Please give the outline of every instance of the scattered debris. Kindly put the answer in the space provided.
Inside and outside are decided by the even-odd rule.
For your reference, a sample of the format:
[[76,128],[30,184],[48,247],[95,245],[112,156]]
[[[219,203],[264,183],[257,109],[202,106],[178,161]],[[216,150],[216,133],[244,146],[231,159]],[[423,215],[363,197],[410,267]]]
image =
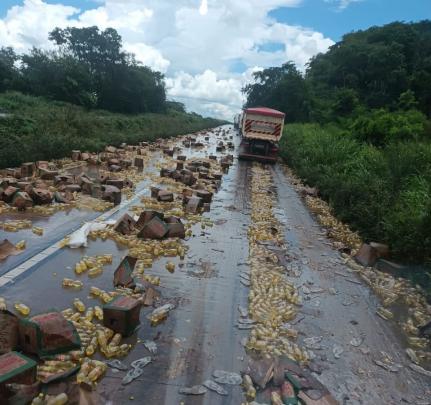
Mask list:
[[337,359],[341,358],[342,353],[344,352],[344,348],[340,345],[336,344],[334,344],[333,349],[332,349],[334,357]]
[[180,388],[178,392],[181,394],[188,395],[202,395],[207,393],[207,388],[206,388],[202,385],[194,385],[196,386],[188,387],[184,387]]
[[410,365],[409,363],[409,368],[410,368],[414,371],[421,374],[426,376],[431,377],[431,371],[427,370],[416,364],[411,363]]
[[224,396],[228,395],[228,393],[225,389],[215,382],[211,380],[205,380],[202,385],[209,389],[210,390],[215,392],[219,394]]
[[220,384],[237,385],[243,384],[242,383],[242,378],[238,373],[230,372],[222,370],[216,370],[213,372],[213,376],[216,382]]
[[157,350],[157,346],[155,342],[154,341],[146,340],[143,343],[143,344],[146,348],[149,351],[153,354],[156,354]]
[[107,361],[106,363],[109,367],[122,371],[127,371],[128,369],[128,367],[119,360],[118,359],[114,359],[114,360]]
[[144,371],[144,369],[152,360],[152,358],[148,356],[134,361],[131,364],[131,368],[123,379],[122,381],[122,385],[126,385],[130,383],[142,375]]

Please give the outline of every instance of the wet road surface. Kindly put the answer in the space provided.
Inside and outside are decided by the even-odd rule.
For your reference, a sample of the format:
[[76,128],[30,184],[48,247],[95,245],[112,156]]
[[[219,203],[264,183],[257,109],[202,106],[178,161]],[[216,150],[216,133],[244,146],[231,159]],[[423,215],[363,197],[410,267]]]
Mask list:
[[[241,283],[240,272],[247,270],[248,250],[247,230],[250,224],[250,187],[249,180],[252,163],[235,160],[211,204],[211,211],[204,215],[214,222],[214,226],[201,229],[199,224],[193,226],[193,236],[185,243],[190,247],[186,257],[179,268],[179,259],[175,258],[176,270],[172,275],[165,268],[166,258],[155,261],[148,274],[160,276],[163,302],[173,302],[176,306],[164,323],[152,328],[146,318],[151,308],[141,310],[141,326],[135,335],[126,341],[136,345],[124,361],[126,365],[136,359],[150,355],[141,342],[147,339],[154,340],[158,347],[157,353],[140,378],[125,387],[120,384],[124,374],[110,369],[97,388],[103,403],[122,404],[132,402],[147,404],[178,404],[182,401],[187,404],[240,404],[244,399],[240,386],[225,386],[230,394],[226,397],[210,391],[202,396],[185,396],[178,393],[180,387],[196,385],[211,377],[212,372],[217,369],[240,372],[246,368],[247,358],[242,342],[249,332],[237,329],[238,305],[247,306],[248,288]],[[322,369],[319,378],[342,404],[383,404],[420,403],[425,400],[430,380],[408,369],[403,342],[396,327],[376,316],[377,299],[343,263],[339,253],[331,247],[322,230],[307,210],[280,166],[269,167],[276,188],[277,202],[274,212],[284,226],[289,266],[296,268],[296,277],[288,277],[299,287],[305,284],[319,292],[303,294],[303,303],[295,322],[300,334],[299,342],[303,344],[304,338],[321,337],[320,347],[311,349]],[[90,286],[112,289],[112,273],[128,250],[112,241],[90,241],[86,249],[61,249],[15,281],[0,289],[0,294],[9,302],[22,301],[30,306],[33,314],[52,308],[62,309],[71,305],[74,298],[79,297],[91,306],[97,303],[89,297]],[[104,267],[103,275],[93,280],[83,276],[84,286],[82,291],[65,290],[60,287],[63,277],[74,277],[73,266],[84,255],[90,256],[114,253],[113,263]],[[73,218],[59,211],[59,219],[49,218],[55,225],[49,238],[35,236],[36,243],[29,243],[28,257],[76,228],[77,224],[101,213],[87,212]],[[381,356],[382,350],[404,367],[395,374],[382,369],[373,362]],[[199,152],[188,150],[187,155],[204,155],[215,150],[215,142]],[[344,348],[338,360],[333,354],[334,346]],[[14,266],[8,262],[5,267],[1,264],[1,273]],[[127,210],[127,206],[112,216],[117,217]],[[137,186],[144,191],[148,183]]]
[[[298,286],[306,285],[310,291],[322,289],[319,293],[303,294],[304,304],[299,312],[298,319],[303,318],[296,326],[303,338],[322,337],[319,343],[320,349],[312,350],[316,356],[316,361],[323,369],[320,379],[342,403],[353,404],[392,404],[430,402],[430,379],[416,373],[407,367],[410,362],[405,353],[405,345],[399,331],[399,326],[380,318],[376,313],[379,300],[344,263],[339,253],[332,248],[322,229],[310,214],[284,173],[282,167],[276,165],[272,170],[273,179],[277,188],[279,210],[276,211],[284,223],[287,247],[292,265],[300,270],[300,277],[289,277]],[[382,361],[385,352],[394,362],[403,366],[398,372],[389,372],[375,364],[375,360]],[[340,346],[344,351],[337,360],[333,352],[334,347]]]

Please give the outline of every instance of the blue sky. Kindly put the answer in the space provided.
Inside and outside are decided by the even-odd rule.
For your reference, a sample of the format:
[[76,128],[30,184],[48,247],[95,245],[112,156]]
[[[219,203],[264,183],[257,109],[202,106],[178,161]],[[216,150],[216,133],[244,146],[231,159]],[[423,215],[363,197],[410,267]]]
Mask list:
[[282,7],[270,12],[270,16],[281,22],[296,25],[300,25],[321,32],[335,41],[340,40],[343,34],[353,31],[367,28],[374,25],[383,25],[397,20],[402,21],[419,21],[425,19],[431,19],[431,0],[364,0],[350,3],[345,9],[339,9],[339,2],[333,1],[333,2],[321,0],[303,0],[302,4],[297,7]]
[[[45,0],[45,3],[54,4],[58,4],[60,3],[64,5],[74,6],[83,10],[89,9],[97,6],[97,1],[91,0]],[[24,2],[24,0],[0,0],[0,16],[4,16],[9,8],[15,5],[22,5]]]
[[[27,52],[34,46],[43,49],[52,49],[53,45],[48,39],[48,33],[56,27],[76,26],[80,27],[97,25],[101,29],[113,27],[122,35],[124,49],[134,54],[141,63],[163,73],[166,78],[168,97],[185,103],[188,109],[204,115],[230,119],[242,106],[244,99],[241,89],[253,79],[253,72],[292,61],[302,72],[312,56],[325,52],[346,33],[376,25],[381,25],[394,21],[417,21],[431,18],[431,0],[0,0],[0,46],[12,46],[19,54]],[[71,6],[82,11],[78,14]]]

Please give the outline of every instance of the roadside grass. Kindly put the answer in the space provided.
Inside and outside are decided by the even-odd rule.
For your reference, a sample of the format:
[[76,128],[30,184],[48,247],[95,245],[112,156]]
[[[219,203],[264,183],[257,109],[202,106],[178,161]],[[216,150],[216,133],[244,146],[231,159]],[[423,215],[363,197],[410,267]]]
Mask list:
[[225,122],[210,118],[205,118],[193,113],[184,113],[172,110],[165,114],[156,114],[152,113],[135,115],[118,114],[100,110],[87,110],[81,107],[63,102],[49,101],[40,97],[29,96],[14,92],[0,93],[0,111],[3,115],[0,119],[0,168],[13,167],[27,161],[46,160],[70,156],[70,152],[75,149],[94,152],[102,150],[106,144],[117,145],[124,143],[135,144],[140,141],[152,141],[157,138],[185,134],[220,125]]
[[[377,241],[389,244],[394,258],[407,264],[431,265],[431,143],[424,141],[395,141],[381,148],[359,141],[350,133],[335,126],[322,127],[316,124],[292,124],[286,126],[280,145],[281,155],[304,182],[319,189],[321,197],[329,203],[337,218],[348,224],[352,230],[357,231],[365,241]],[[425,287],[431,297],[431,271],[412,270],[409,278]]]

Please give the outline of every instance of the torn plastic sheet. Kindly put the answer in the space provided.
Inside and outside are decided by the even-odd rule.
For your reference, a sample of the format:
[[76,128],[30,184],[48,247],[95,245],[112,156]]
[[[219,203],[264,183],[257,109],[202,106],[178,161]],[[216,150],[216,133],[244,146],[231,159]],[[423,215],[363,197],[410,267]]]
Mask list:
[[66,245],[71,248],[87,247],[87,239],[90,232],[103,230],[109,225],[115,224],[116,220],[111,220],[103,222],[98,222],[94,221],[85,223],[82,227],[70,235],[69,240]]

